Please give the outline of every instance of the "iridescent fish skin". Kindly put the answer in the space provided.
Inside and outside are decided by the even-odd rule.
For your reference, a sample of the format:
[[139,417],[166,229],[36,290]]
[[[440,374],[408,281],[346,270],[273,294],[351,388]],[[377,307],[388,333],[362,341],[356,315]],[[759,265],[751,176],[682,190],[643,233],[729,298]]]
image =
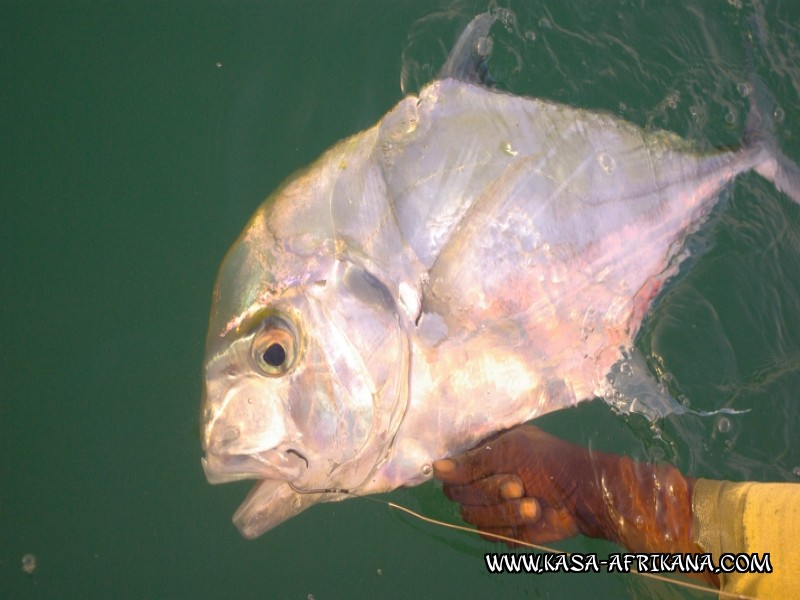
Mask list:
[[248,478],[260,480],[233,518],[242,535],[256,537],[312,504],[346,498],[341,489],[363,495],[426,482],[432,460],[462,451],[493,432],[608,392],[608,372],[632,343],[650,303],[686,255],[683,242],[708,216],[721,189],[739,173],[755,169],[797,200],[796,171],[766,140],[733,151],[698,152],[690,143],[668,132],[647,132],[614,116],[490,90],[464,76],[474,56],[469,45],[487,35],[492,19],[481,15],[467,28],[440,77],[415,96],[406,97],[372,128],[338,143],[304,171],[295,175],[261,205],[223,262],[215,289],[206,352],[202,427],[205,473],[212,484]]

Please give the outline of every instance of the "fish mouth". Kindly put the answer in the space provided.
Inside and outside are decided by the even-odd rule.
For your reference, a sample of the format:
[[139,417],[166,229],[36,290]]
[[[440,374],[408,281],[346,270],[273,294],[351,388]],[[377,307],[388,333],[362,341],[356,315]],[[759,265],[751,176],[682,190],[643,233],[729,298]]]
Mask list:
[[289,482],[299,479],[309,469],[309,461],[301,451],[293,447],[285,447],[250,453],[239,453],[233,454],[208,452],[201,462],[208,482],[212,484],[219,484],[248,479],[271,480],[281,482]]
[[320,502],[326,502],[346,499],[347,495],[335,492],[324,492],[316,493],[301,492],[294,488],[290,482],[266,479],[256,482],[248,495],[233,515],[233,522],[243,537],[250,539],[256,538],[311,506]]
[[233,516],[233,523],[245,538],[252,539],[261,535],[316,503],[343,499],[347,496],[340,490],[333,489],[305,490],[294,485],[308,475],[311,463],[301,450],[293,446],[283,446],[266,451],[249,453],[215,453],[209,451],[201,460],[208,482],[218,484],[247,479],[258,479]]

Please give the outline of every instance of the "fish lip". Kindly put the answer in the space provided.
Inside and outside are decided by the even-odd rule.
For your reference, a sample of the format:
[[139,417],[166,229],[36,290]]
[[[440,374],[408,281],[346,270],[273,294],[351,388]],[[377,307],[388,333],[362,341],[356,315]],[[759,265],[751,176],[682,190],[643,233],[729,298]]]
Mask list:
[[300,512],[313,502],[312,498],[299,496],[291,487],[288,482],[269,479],[264,479],[256,482],[242,503],[237,509],[231,520],[244,538],[253,539],[259,536]]
[[263,534],[318,502],[325,502],[341,500],[348,496],[334,490],[301,491],[294,487],[291,482],[268,479],[264,479],[256,482],[245,499],[233,515],[233,522],[243,537],[253,539]]
[[294,481],[301,477],[309,468],[309,461],[300,451],[293,448],[271,449],[266,451],[249,453],[217,453],[207,452],[205,457],[200,460],[207,479],[212,484],[220,484],[247,479],[268,480],[286,482]]

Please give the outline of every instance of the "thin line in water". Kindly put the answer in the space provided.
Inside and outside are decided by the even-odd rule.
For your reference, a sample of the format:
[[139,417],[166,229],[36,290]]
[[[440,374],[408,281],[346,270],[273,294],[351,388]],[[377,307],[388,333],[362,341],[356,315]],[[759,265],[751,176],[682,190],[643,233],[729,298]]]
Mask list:
[[[406,507],[390,501],[370,496],[363,496],[342,488],[320,488],[303,490],[294,486],[291,482],[287,482],[291,489],[300,494],[342,494],[383,504],[391,508],[407,514],[417,519],[430,524],[485,537],[530,548],[545,553],[570,555],[571,553],[509,537],[503,535],[486,532],[460,525],[449,523],[425,516]],[[744,600],[758,600],[754,597],[727,592],[698,584],[653,573],[642,572],[632,569],[629,573],[654,580],[701,592],[721,598],[728,598]]]

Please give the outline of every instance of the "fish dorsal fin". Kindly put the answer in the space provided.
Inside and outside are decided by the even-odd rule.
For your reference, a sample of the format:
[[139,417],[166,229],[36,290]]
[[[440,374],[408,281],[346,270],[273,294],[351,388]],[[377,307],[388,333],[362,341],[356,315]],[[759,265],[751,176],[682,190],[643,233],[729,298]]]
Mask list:
[[491,52],[491,41],[488,35],[496,17],[489,13],[484,13],[475,17],[460,35],[447,60],[438,75],[438,79],[454,78],[467,83],[488,84],[489,80],[486,62]]

